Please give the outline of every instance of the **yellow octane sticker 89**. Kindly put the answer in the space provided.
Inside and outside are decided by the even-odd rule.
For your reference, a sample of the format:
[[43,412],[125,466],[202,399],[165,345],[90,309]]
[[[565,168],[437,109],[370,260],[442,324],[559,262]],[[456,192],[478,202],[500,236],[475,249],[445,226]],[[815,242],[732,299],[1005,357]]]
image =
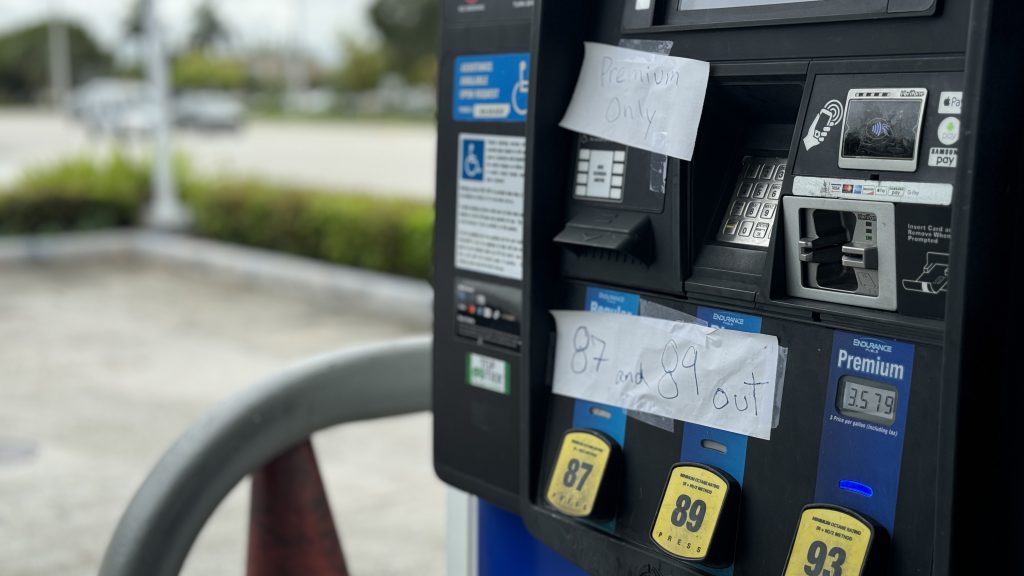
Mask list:
[[796,536],[784,576],[860,576],[865,566],[873,533],[871,527],[854,517],[837,510],[826,508],[808,508],[803,511]]
[[570,432],[564,436],[560,450],[547,491],[547,501],[564,514],[576,517],[587,517],[592,513],[599,490],[610,456],[610,448],[603,440],[592,434],[584,432]]
[[712,472],[701,467],[682,465],[673,468],[651,533],[652,538],[657,545],[670,554],[689,560],[701,560],[706,557],[729,489],[729,483]]

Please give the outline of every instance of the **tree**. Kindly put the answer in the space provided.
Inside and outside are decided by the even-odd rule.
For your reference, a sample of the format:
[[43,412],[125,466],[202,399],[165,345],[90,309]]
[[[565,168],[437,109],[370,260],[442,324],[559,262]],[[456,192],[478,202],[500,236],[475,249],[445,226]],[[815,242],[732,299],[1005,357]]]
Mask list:
[[[49,32],[47,23],[41,23],[0,37],[0,100],[29,101],[40,97],[49,87],[48,66]],[[76,24],[64,22],[67,31],[74,83],[79,83],[93,77],[109,73],[111,66],[111,57],[99,47],[86,30]]]
[[379,47],[371,44],[360,43],[350,38],[342,38],[342,43],[345,56],[345,62],[335,76],[334,83],[337,88],[346,91],[363,91],[375,88],[389,69],[389,61],[386,52]]
[[175,59],[173,67],[173,79],[175,88],[181,90],[211,88],[211,89],[238,90],[244,88],[247,78],[247,74],[244,64],[237,60],[229,58],[212,56],[199,52],[193,51],[184,54]]
[[124,21],[123,25],[125,37],[131,40],[136,40],[142,37],[145,33],[145,19],[143,0],[135,0],[132,5],[129,12]]
[[413,84],[432,83],[436,74],[436,54],[439,36],[440,12],[440,0],[376,0],[370,11],[371,19],[378,31],[388,58],[390,69],[398,72],[409,82]]
[[198,6],[195,13],[193,29],[190,35],[189,44],[190,48],[195,51],[205,52],[227,43],[231,37],[229,31],[222,21],[209,0],[207,0]]

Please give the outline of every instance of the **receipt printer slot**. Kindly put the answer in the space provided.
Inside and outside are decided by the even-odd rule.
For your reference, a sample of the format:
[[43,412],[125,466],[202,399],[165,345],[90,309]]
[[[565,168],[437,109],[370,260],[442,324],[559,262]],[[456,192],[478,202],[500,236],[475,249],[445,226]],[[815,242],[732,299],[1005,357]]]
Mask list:
[[648,216],[636,213],[599,210],[589,210],[581,213],[571,220],[563,230],[554,238],[555,242],[578,254],[590,251],[604,251],[630,257],[648,265],[654,260],[654,243],[651,223]]

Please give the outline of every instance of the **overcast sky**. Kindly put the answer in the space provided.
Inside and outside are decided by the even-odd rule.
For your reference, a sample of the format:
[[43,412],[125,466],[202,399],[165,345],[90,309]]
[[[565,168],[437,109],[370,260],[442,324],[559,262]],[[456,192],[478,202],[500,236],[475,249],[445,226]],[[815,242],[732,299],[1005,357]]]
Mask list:
[[[370,25],[366,13],[373,0],[211,0],[214,6],[230,30],[236,43],[242,46],[269,45],[283,45],[293,37],[297,8],[301,8],[301,43],[305,49],[326,63],[335,63],[339,55],[337,51],[339,32],[365,38]],[[0,31],[5,31],[43,20],[53,10],[84,25],[99,42],[112,48],[122,39],[123,23],[133,0],[0,0]],[[162,20],[174,45],[184,42],[191,27],[195,7],[204,0],[158,0]]]

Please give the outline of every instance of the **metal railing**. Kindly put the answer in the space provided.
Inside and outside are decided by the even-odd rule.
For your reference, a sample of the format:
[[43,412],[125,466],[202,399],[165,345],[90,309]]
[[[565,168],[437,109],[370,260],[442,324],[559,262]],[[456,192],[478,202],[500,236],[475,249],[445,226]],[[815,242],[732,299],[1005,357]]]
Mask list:
[[426,410],[430,407],[431,337],[425,336],[322,355],[294,366],[226,400],[182,435],[161,459],[138,490],[119,523],[102,561],[99,576],[169,576],[178,574],[198,534],[219,503],[238,482],[320,430],[343,423]]

